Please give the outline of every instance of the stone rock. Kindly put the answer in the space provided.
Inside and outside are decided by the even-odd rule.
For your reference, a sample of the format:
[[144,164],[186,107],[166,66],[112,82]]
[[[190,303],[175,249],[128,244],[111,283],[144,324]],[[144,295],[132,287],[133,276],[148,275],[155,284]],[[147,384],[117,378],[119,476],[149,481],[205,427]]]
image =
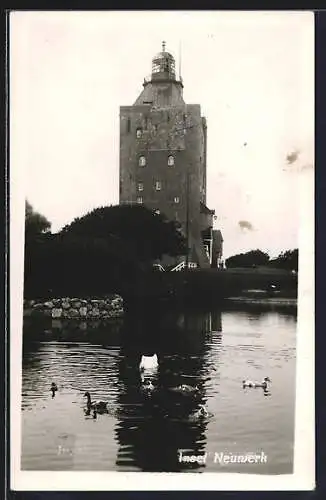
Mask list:
[[93,317],[98,317],[100,314],[100,312],[98,308],[93,308],[90,312],[90,316]]
[[113,317],[121,316],[123,313],[123,300],[121,296],[117,294],[114,294],[101,299],[84,299],[64,297],[64,298],[52,298],[42,303],[35,300],[24,299],[24,315],[26,315],[26,311],[36,314],[39,316],[49,316],[53,318],[75,318],[79,317],[87,319],[86,317],[107,319]]
[[82,317],[86,317],[87,315],[87,307],[80,307],[79,310],[79,315]]
[[114,313],[114,317],[119,317],[123,315],[124,313],[123,309],[120,308],[120,309],[115,310]]
[[114,307],[121,307],[122,305],[122,300],[120,298],[116,298],[112,301],[111,306]]
[[68,310],[69,317],[74,318],[78,317],[79,315],[79,311],[76,309],[72,308]]
[[52,301],[48,301],[44,303],[44,306],[47,308],[51,308],[51,310],[54,306],[54,303]]
[[62,308],[53,308],[52,311],[52,318],[61,318],[62,316]]

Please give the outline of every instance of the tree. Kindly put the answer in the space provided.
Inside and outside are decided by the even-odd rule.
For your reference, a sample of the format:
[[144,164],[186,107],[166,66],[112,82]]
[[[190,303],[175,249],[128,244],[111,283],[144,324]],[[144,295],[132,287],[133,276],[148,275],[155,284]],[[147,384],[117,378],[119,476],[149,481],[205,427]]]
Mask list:
[[277,258],[273,259],[270,261],[270,265],[273,267],[285,269],[290,270],[294,270],[298,271],[298,249],[294,249],[292,250],[288,250],[280,253]]
[[28,238],[32,238],[45,233],[49,232],[51,227],[51,223],[46,219],[46,217],[35,211],[34,211],[32,206],[26,199],[25,204],[25,234]]
[[164,254],[177,255],[186,251],[185,239],[174,223],[144,207],[132,206],[110,206],[96,209],[82,217],[76,219],[56,234],[47,233],[31,240],[26,247],[25,272],[25,294],[31,296],[49,296],[50,290],[52,295],[94,295],[115,292],[119,292],[124,296],[135,291],[144,281],[145,272],[152,269],[152,262]]
[[161,258],[163,254],[166,254],[174,256],[186,253],[186,242],[184,237],[174,221],[170,221],[163,214],[157,214],[145,207],[132,205],[117,205],[115,206],[103,207],[95,209],[81,218],[77,218],[70,224],[64,227],[61,231],[62,236],[73,236],[90,239],[95,238],[103,238],[107,241],[119,241],[122,246],[129,249],[133,254],[136,260],[147,262]]
[[49,243],[52,236],[50,232],[51,224],[44,216],[34,210],[31,204],[26,199],[25,204],[25,248],[24,271],[24,293],[33,295],[34,290],[39,290],[44,287],[46,280],[46,272],[49,267],[49,262],[47,256],[47,251],[49,247]]
[[231,268],[238,267],[246,267],[246,268],[250,267],[263,266],[268,264],[269,260],[269,255],[266,253],[258,249],[252,250],[246,253],[242,253],[229,257],[225,262],[227,267]]

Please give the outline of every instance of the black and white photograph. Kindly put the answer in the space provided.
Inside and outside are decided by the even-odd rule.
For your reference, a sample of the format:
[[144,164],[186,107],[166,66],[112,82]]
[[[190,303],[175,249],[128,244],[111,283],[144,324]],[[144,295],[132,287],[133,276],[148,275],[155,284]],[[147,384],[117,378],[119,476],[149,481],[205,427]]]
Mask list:
[[11,320],[10,330],[11,488],[21,490],[234,489],[235,481],[238,489],[314,489],[314,285],[314,16],[308,11],[109,11],[11,11],[8,38],[10,142]]

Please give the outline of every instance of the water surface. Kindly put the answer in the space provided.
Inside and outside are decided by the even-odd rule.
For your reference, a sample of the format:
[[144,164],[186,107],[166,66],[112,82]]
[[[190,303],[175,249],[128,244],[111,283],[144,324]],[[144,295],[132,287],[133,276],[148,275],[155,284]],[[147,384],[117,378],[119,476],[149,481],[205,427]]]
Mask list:
[[[294,425],[296,317],[294,312],[249,308],[244,310],[170,312],[150,311],[146,314],[128,316],[125,320],[106,325],[81,323],[63,323],[57,320],[46,326],[25,322],[24,335],[22,403],[22,470],[86,470],[192,472],[237,472],[271,474],[291,473],[293,465]],[[138,366],[141,354],[158,353],[159,369],[153,381],[157,389],[150,399],[141,392]],[[215,454],[257,454],[263,451],[267,458],[267,462],[220,464]],[[109,412],[94,419],[92,415],[85,415],[86,401],[83,395],[88,390],[93,400],[102,399],[109,403]],[[272,381],[270,394],[266,395],[262,389],[242,389],[242,380],[248,378],[259,381],[267,375]],[[198,395],[184,396],[169,390],[182,383],[199,386]],[[206,456],[205,463],[180,463],[180,450],[185,455]],[[209,413],[208,418],[202,419],[195,416],[200,403],[205,405]],[[51,398],[50,385],[54,380],[59,388],[55,397]]]

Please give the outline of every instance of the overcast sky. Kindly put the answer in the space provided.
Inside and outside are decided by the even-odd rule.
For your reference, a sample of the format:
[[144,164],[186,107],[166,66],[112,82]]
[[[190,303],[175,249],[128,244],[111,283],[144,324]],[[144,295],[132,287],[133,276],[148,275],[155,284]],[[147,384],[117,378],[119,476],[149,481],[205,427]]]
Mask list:
[[161,48],[162,39],[166,41],[166,49],[173,54],[179,69],[179,48],[181,44],[181,70],[184,83],[184,99],[188,104],[200,103],[208,124],[207,203],[217,214],[216,225],[223,231],[225,256],[259,247],[273,255],[298,245],[298,178],[312,175],[314,161],[314,49],[313,14],[306,12],[125,12],[96,12],[17,12],[12,14],[10,27],[11,169],[18,172],[26,197],[34,208],[51,220],[53,232],[95,207],[118,203],[119,179],[119,105],[132,105],[142,89],[143,78],[151,73],[151,59]]

